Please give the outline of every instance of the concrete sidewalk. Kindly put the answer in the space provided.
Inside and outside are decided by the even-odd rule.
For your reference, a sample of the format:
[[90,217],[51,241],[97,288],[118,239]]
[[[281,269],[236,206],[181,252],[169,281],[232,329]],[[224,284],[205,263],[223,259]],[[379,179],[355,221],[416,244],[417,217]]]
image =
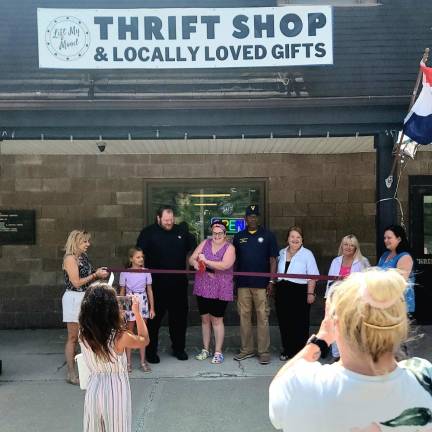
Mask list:
[[[138,352],[134,357],[134,370],[131,376],[133,431],[138,432],[145,431],[180,432],[187,431],[228,432],[232,431],[265,432],[274,430],[268,419],[268,386],[273,376],[282,365],[278,358],[280,348],[272,346],[273,359],[271,365],[261,366],[255,357],[242,362],[233,361],[232,357],[237,352],[239,340],[239,327],[226,327],[225,362],[221,365],[212,365],[210,361],[198,362],[192,358],[201,348],[200,327],[188,328],[187,342],[190,360],[182,362],[172,357],[169,350],[169,339],[165,327],[161,331],[161,364],[152,365],[153,373],[145,374],[138,369],[139,363]],[[81,431],[84,394],[78,387],[67,384],[64,379],[65,374],[64,349],[66,330],[9,330],[0,332],[0,357],[3,362],[3,372],[0,376],[0,432],[33,432]],[[432,326],[415,327],[416,338],[408,344],[409,356],[415,355],[432,360]],[[279,343],[278,328],[271,327],[272,342]]]

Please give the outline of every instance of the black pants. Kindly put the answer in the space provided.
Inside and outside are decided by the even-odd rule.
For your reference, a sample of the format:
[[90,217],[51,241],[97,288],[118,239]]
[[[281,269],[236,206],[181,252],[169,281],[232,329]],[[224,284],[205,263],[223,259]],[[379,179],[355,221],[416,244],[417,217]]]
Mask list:
[[155,318],[147,321],[150,341],[146,351],[149,356],[157,354],[158,348],[158,337],[160,326],[165,315],[168,311],[168,318],[169,332],[173,351],[183,351],[185,348],[185,340],[187,325],[188,305],[187,286],[157,287],[153,287],[153,292],[155,307]]
[[299,284],[288,281],[279,281],[276,287],[275,303],[281,338],[282,345],[284,354],[292,357],[298,353],[304,346],[309,336],[310,305],[307,302],[307,284]]

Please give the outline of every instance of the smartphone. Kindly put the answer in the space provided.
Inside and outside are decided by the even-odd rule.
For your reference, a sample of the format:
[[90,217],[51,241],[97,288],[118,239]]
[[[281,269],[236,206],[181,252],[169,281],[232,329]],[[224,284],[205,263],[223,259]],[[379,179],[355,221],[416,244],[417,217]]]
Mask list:
[[132,297],[128,296],[117,296],[118,301],[123,310],[127,311],[131,311],[132,309]]

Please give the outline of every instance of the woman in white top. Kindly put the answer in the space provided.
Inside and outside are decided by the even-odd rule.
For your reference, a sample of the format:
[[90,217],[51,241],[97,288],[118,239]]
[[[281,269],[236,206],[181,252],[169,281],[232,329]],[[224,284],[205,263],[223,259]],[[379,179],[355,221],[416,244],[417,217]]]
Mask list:
[[132,295],[132,311],[135,317],[137,329],[137,335],[127,330],[122,312],[118,303],[115,290],[106,283],[94,283],[86,290],[79,315],[80,344],[84,359],[90,374],[85,397],[83,421],[83,432],[131,432],[131,396],[127,365],[127,358],[125,349],[142,348],[148,345],[149,337],[147,328],[141,314],[140,296]]
[[[370,265],[369,261],[362,255],[359,242],[355,235],[350,234],[342,238],[338,252],[338,256],[333,259],[329,271],[329,276],[336,276],[342,278],[344,278],[355,272],[360,272],[369,267]],[[339,353],[336,342],[332,346],[332,355],[335,359],[339,357]],[[334,281],[328,281],[325,296],[327,298],[330,288]]]
[[[308,432],[377,432],[392,431],[397,432],[432,431],[432,405],[431,364],[426,360],[415,358],[397,363],[395,354],[406,337],[409,327],[403,295],[406,287],[406,280],[395,270],[374,269],[360,273],[353,273],[345,280],[337,283],[327,299],[326,314],[317,335],[312,335],[305,347],[292,359],[283,366],[271,384],[269,392],[269,415],[274,426],[285,431]],[[317,361],[336,339],[340,352],[340,362],[323,365]]]
[[[280,278],[276,283],[275,304],[281,337],[282,347],[282,352],[279,358],[284,361],[292,357],[297,353],[307,340],[309,333],[309,324],[310,306],[315,300],[315,289],[316,281],[308,279]],[[301,228],[297,226],[289,227],[287,235],[287,247],[280,250],[278,261],[278,273],[284,273],[314,275],[319,275],[319,273],[315,259],[311,251],[303,246],[303,236]]]

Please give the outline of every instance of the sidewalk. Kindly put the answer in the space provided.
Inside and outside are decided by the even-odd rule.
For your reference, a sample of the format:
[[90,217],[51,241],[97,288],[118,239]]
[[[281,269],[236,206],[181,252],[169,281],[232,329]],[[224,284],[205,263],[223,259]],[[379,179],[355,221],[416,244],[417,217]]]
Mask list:
[[[133,431],[185,432],[189,431],[260,432],[275,431],[268,419],[268,386],[273,376],[282,365],[278,358],[279,352],[279,336],[277,327],[271,328],[273,358],[271,365],[261,366],[255,357],[242,362],[233,361],[232,357],[237,352],[239,340],[239,328],[235,327],[226,327],[226,361],[221,365],[212,365],[209,361],[199,362],[192,358],[200,349],[200,327],[191,327],[187,334],[189,361],[182,362],[172,357],[169,350],[169,339],[166,328],[161,329],[161,363],[153,366],[152,374],[144,374],[138,369],[139,359],[137,352],[134,358],[134,370],[131,376]],[[55,330],[16,330],[0,331],[0,357],[3,362],[3,372],[0,376],[0,432],[70,432],[81,431],[84,391],[65,382],[64,344],[67,330]],[[432,326],[416,327],[417,338],[408,344],[409,356],[415,355],[432,360]]]

